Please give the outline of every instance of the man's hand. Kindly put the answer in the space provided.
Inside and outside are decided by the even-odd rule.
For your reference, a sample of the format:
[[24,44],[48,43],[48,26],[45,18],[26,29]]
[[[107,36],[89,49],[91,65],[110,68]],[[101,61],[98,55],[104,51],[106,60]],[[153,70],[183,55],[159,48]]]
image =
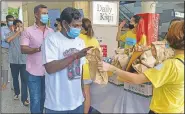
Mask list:
[[75,54],[75,58],[78,59],[82,58],[82,57],[86,56],[88,51],[94,47],[92,46],[85,48]]
[[36,53],[37,52],[40,52],[41,50],[41,45],[39,48],[35,48]]

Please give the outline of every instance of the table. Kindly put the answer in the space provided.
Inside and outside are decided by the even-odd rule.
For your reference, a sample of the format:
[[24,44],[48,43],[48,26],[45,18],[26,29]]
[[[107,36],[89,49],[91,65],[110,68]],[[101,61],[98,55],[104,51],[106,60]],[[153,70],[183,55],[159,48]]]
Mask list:
[[117,86],[110,83],[109,83],[106,85],[100,85],[93,83],[91,86],[91,106],[97,110],[102,113],[148,113],[149,111],[149,107],[151,99],[151,98],[152,97],[148,98],[131,93],[124,90],[123,86]]

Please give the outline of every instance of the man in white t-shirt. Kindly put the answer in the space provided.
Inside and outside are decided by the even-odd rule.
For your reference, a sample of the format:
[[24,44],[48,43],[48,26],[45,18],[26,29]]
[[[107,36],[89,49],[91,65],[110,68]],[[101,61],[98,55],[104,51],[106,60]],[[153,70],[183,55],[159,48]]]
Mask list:
[[86,56],[88,50],[93,47],[85,48],[84,42],[79,38],[78,37],[80,33],[81,29],[82,21],[80,12],[77,9],[69,7],[64,9],[60,16],[62,29],[63,28],[61,32],[56,32],[49,35],[48,36],[45,40],[42,47],[43,55],[43,63],[45,67],[46,71],[45,84],[46,82],[45,88],[46,94],[45,105],[46,113],[83,113],[83,108],[84,96],[83,96],[81,83],[82,79],[82,65],[85,64],[85,57],[83,56]]

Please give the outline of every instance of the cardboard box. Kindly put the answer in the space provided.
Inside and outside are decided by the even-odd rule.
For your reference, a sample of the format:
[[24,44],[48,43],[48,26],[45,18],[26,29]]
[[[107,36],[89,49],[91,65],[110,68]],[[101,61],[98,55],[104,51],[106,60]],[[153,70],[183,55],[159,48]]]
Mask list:
[[151,97],[153,92],[153,88],[151,83],[146,83],[137,85],[137,84],[124,83],[124,88],[125,90],[133,93],[144,97]]
[[111,83],[118,86],[124,86],[124,83],[118,80],[117,76],[115,74],[114,76],[112,72],[108,72],[109,80],[108,78],[109,83]]

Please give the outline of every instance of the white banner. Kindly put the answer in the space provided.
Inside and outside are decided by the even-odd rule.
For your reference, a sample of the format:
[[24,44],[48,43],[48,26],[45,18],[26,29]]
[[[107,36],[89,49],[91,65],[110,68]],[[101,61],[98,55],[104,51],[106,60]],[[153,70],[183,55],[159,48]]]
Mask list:
[[175,17],[185,18],[184,17],[184,13],[179,12],[175,12]]
[[6,21],[6,17],[8,14],[8,3],[4,1],[2,1],[1,4],[1,21]]
[[111,2],[97,1],[93,1],[92,4],[93,16],[92,14],[93,20],[93,24],[102,25],[111,25],[116,26],[118,23],[118,13],[119,3],[117,2]]

